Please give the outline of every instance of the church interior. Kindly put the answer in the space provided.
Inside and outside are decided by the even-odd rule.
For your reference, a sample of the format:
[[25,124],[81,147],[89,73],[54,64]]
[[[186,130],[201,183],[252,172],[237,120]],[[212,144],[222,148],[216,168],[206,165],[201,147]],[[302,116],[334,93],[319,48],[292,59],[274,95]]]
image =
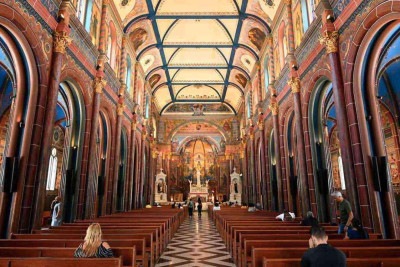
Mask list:
[[[347,254],[348,266],[400,266],[400,136],[400,59],[400,2],[395,0],[19,0],[0,0],[0,266],[151,266],[299,266],[301,255],[308,249],[309,228],[297,224],[311,211],[325,229],[330,243]],[[73,252],[84,239],[87,227],[94,222],[101,223],[104,240],[108,240],[115,257],[111,259],[72,259]],[[339,193],[350,203],[353,216],[360,221],[373,241],[352,243],[337,232],[341,208],[332,195]],[[279,222],[274,218],[285,211],[294,212],[295,222]],[[191,199],[200,215],[189,216]],[[196,240],[192,251],[187,240]],[[214,203],[220,203],[220,210],[214,210]],[[266,252],[272,246],[277,254]],[[61,223],[53,225],[55,216]]]

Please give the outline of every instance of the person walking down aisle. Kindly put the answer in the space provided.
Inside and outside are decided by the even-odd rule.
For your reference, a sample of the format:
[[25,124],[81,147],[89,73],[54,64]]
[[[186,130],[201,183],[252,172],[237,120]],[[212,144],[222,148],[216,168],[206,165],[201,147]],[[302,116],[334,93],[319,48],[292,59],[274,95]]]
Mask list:
[[198,200],[198,204],[197,208],[198,212],[198,216],[201,217],[202,209],[202,203],[200,197]]
[[338,234],[341,234],[347,231],[348,228],[351,224],[351,222],[354,217],[351,206],[350,202],[343,198],[341,192],[336,191],[330,195],[334,197],[334,198],[337,203],[339,203],[339,208],[338,208],[340,215],[340,221],[338,230]]
[[189,218],[192,218],[193,214],[194,202],[193,203],[192,199],[190,199],[188,205]]
[[59,197],[55,199],[59,202],[56,202],[52,208],[52,219],[51,226],[60,226],[62,222],[62,206],[61,197]]

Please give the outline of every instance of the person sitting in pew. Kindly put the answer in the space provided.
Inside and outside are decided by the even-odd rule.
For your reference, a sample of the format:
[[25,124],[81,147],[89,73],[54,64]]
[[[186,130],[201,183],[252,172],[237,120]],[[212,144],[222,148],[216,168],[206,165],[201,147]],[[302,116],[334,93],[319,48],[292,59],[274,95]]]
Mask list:
[[319,227],[311,227],[311,236],[309,240],[309,245],[310,249],[303,254],[301,261],[301,267],[322,267],[320,266],[329,267],[346,267],[346,258],[345,254],[341,251],[327,244],[328,238],[325,231],[323,227],[317,226]]
[[295,217],[295,214],[287,211],[288,210],[284,210],[280,215],[276,216],[276,219],[283,221],[293,221]]
[[113,257],[113,253],[108,243],[103,241],[102,240],[102,233],[101,229],[100,224],[96,223],[92,223],[88,228],[86,232],[86,235],[84,239],[84,243],[79,245],[79,247],[75,250],[74,255],[75,258],[108,258]]
[[369,236],[367,231],[363,227],[361,223],[357,218],[353,218],[351,222],[351,227],[347,230],[346,235],[344,239],[369,239]]
[[309,226],[313,227],[315,226],[319,226],[319,222],[318,221],[314,216],[312,211],[308,211],[307,214],[307,215],[300,223],[300,225],[305,226]]
[[213,209],[214,210],[221,210],[221,208],[219,204],[220,203],[215,203]]

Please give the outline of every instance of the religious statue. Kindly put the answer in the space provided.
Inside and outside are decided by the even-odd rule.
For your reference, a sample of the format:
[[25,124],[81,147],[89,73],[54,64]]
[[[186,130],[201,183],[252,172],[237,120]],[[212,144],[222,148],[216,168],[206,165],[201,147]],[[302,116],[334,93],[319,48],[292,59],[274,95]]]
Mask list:
[[236,181],[234,183],[234,192],[237,193],[238,193],[238,185]]
[[203,112],[204,110],[204,105],[202,104],[194,104],[192,107],[193,112],[194,112],[192,116],[204,116]]
[[157,186],[158,186],[158,193],[165,193],[165,185],[164,181],[160,181]]

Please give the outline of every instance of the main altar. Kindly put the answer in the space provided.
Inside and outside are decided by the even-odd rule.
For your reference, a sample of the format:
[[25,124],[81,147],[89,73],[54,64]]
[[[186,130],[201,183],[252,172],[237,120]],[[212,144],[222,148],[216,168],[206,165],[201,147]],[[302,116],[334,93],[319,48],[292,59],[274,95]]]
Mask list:
[[202,183],[201,178],[200,168],[197,168],[196,177],[196,182],[197,183],[193,184],[193,181],[189,179],[190,187],[190,191],[188,197],[189,199],[193,198],[197,199],[198,197],[202,198],[205,202],[208,202],[208,181],[207,179],[203,179],[204,181],[204,183]]

